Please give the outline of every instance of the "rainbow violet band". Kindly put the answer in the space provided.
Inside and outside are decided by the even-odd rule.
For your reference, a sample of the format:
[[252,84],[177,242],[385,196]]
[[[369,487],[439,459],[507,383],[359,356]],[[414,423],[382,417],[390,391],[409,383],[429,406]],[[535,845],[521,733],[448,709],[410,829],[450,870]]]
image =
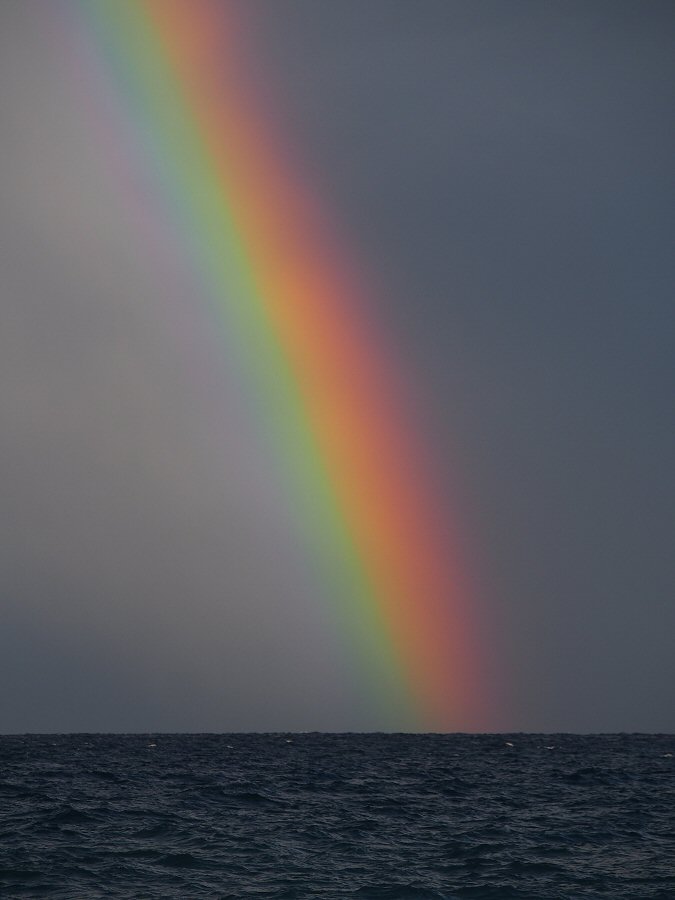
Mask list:
[[367,683],[364,687],[390,712],[392,725],[430,730],[471,729],[482,713],[483,695],[470,592],[434,483],[397,364],[388,355],[381,334],[370,319],[363,283],[329,228],[326,212],[304,182],[302,169],[273,125],[246,69],[259,63],[244,24],[245,3],[219,0],[79,0],[87,26],[142,145],[146,162],[183,237],[184,246],[221,318],[242,348],[250,379],[262,401],[266,426],[287,474],[292,514],[301,520],[312,565],[319,566],[327,597],[353,644]]

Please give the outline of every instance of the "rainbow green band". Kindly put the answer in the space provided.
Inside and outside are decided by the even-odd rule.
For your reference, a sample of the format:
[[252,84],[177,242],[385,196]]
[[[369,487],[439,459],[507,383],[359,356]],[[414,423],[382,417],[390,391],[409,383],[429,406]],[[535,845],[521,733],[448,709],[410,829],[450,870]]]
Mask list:
[[203,0],[79,0],[85,19],[142,149],[143,164],[153,181],[200,283],[197,295],[207,294],[230,347],[235,346],[260,413],[261,427],[285,476],[293,525],[302,529],[311,565],[317,570],[335,620],[348,636],[361,682],[379,711],[386,710],[392,727],[446,729],[466,724],[465,711],[479,696],[465,584],[448,546],[411,419],[406,416],[398,375],[366,313],[361,284],[325,224],[325,215],[297,175],[297,168],[271,129],[247,78],[244,5]]

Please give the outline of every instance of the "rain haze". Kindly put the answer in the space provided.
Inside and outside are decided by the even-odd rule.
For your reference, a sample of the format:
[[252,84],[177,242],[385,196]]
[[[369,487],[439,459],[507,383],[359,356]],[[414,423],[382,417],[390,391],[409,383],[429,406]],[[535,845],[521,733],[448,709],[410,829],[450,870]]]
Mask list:
[[[495,700],[477,727],[486,731],[675,731],[675,563],[675,430],[673,121],[675,8],[669,2],[481,2],[445,0],[234,0],[250,24],[249,52],[259,54],[260,89],[279,100],[273,118],[370,285],[373,317],[408,379],[440,470],[438,493],[448,497],[475,585],[481,657]],[[364,688],[364,675],[304,548],[278,476],[275,448],[260,438],[266,411],[252,403],[237,340],[198,308],[190,264],[161,236],[161,203],[127,158],[133,130],[89,45],[85,25],[69,0],[6,0],[0,6],[0,257],[2,264],[0,319],[1,524],[0,728],[2,732],[372,730],[391,727]]]

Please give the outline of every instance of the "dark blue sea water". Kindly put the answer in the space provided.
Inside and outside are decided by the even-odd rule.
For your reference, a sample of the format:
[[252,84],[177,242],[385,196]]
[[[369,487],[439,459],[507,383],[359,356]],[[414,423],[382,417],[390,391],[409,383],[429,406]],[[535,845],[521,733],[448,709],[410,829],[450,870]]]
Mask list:
[[71,898],[362,898],[369,900],[425,900],[445,898],[544,900],[594,898],[675,899],[675,737],[657,735],[572,736],[370,735],[277,734],[267,735],[0,736],[0,896]]

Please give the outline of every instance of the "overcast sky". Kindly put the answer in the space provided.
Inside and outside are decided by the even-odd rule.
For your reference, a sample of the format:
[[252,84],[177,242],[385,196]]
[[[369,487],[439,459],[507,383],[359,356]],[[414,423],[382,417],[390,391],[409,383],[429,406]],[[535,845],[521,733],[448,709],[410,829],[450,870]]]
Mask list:
[[[482,640],[504,703],[483,725],[486,730],[675,731],[675,631],[675,359],[673,142],[675,8],[670,2],[429,0],[235,0],[249,15],[261,81],[280,101],[276,111],[305,166],[306,176],[378,290],[372,300],[383,333],[408,370],[446,481],[437,488],[454,496],[486,620]],[[142,184],[125,192],[117,121],[69,0],[6,0],[0,6],[0,445],[3,491],[0,513],[0,731],[377,729],[385,726],[340,641],[289,520],[237,365],[185,299],[194,287],[188,267],[165,250]]]

